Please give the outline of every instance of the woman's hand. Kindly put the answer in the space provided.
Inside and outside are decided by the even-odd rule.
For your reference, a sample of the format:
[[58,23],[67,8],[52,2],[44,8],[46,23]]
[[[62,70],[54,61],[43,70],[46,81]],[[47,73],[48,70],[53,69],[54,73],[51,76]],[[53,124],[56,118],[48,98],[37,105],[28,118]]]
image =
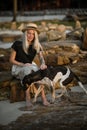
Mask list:
[[40,69],[42,70],[47,68],[47,65],[43,64],[41,64]]
[[29,66],[33,64],[30,63],[25,63],[24,66]]

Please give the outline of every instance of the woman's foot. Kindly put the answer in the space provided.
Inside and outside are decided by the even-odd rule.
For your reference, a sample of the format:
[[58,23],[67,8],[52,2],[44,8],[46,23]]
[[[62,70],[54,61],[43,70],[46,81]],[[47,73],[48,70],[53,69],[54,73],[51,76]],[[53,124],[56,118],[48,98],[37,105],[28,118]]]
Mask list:
[[51,104],[47,101],[44,101],[43,104],[45,106],[49,106]]
[[[44,90],[45,89],[42,89],[41,94],[42,99],[44,107],[45,106],[49,106],[51,104],[47,101],[46,96]],[[43,84],[42,87],[43,88],[44,88]]]
[[29,108],[33,107],[33,105],[30,101],[26,101],[26,107]]

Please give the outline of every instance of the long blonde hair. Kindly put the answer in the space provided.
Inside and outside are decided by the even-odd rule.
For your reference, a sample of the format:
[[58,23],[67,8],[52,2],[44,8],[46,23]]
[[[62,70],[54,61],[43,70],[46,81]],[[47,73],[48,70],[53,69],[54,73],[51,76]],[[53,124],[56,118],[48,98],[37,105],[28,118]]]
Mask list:
[[[36,51],[38,54],[40,50],[43,50],[41,44],[40,44],[37,31],[35,29],[35,33],[34,36],[35,34],[34,39],[32,42],[33,47]],[[25,31],[23,37],[23,49],[26,54],[28,54],[28,50],[29,46],[27,39],[27,31]]]

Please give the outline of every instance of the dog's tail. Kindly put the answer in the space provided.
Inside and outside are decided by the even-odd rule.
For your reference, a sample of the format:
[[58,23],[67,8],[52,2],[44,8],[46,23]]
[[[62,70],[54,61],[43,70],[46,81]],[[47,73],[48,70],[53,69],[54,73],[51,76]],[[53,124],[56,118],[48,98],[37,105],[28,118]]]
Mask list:
[[[61,75],[62,77],[60,79],[59,84],[60,82],[60,86],[62,89],[61,95],[60,93],[57,97],[56,95],[56,98],[62,97],[60,96],[64,95],[65,92],[67,95],[67,91],[65,85],[66,83],[63,82],[66,81],[66,78],[67,80],[71,72],[69,68],[67,66],[67,71],[65,75]],[[69,81],[69,80],[68,79],[68,81]]]
[[86,90],[83,85],[79,80],[78,82],[79,86],[84,90],[87,95],[87,90]]
[[73,72],[74,76],[77,81],[79,85],[84,91],[87,95],[87,90],[85,88],[77,75]]

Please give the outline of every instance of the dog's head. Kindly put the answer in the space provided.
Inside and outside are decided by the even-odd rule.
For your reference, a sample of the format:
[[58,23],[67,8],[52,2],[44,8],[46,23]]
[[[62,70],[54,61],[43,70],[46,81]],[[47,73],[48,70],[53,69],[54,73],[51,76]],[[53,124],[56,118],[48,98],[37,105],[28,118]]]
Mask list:
[[23,78],[22,83],[25,87],[27,83],[29,86],[32,82],[31,81],[31,76],[27,75]]
[[31,85],[31,83],[41,80],[45,77],[46,77],[47,73],[47,71],[46,73],[47,69],[43,70],[39,69],[38,71],[34,72],[32,72],[32,73],[25,76],[22,81],[22,82],[25,87],[26,84]]

